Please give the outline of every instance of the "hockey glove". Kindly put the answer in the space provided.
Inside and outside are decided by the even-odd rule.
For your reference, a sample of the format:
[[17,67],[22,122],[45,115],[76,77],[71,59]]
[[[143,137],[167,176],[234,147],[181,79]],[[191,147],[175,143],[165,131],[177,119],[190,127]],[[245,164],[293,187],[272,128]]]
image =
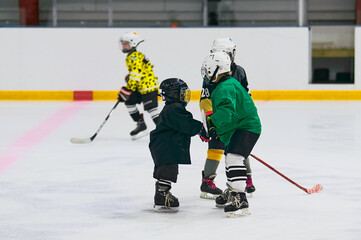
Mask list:
[[200,139],[204,142],[209,142],[210,140],[210,139],[207,132],[204,127],[203,125],[199,133]]
[[208,134],[210,139],[217,139],[219,138],[216,132],[216,128],[214,124],[213,124],[211,120],[211,116],[209,116],[211,115],[207,116],[207,120]]
[[219,138],[216,132],[216,128],[214,126],[210,128],[209,127],[208,134],[210,139],[218,139]]
[[118,100],[121,102],[126,102],[124,101],[128,100],[129,97],[132,92],[132,91],[127,89],[126,87],[122,87],[118,94]]
[[207,128],[209,129],[213,126],[214,128],[214,125],[211,120],[211,117],[213,113],[211,111],[211,114],[207,114],[206,116],[206,120]]
[[128,74],[127,74],[124,79],[126,84],[128,83],[130,75]]

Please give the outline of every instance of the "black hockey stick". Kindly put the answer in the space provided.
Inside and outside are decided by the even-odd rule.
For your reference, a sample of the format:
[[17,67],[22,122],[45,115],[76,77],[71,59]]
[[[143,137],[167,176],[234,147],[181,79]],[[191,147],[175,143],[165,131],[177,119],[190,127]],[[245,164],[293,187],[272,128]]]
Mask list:
[[90,143],[94,140],[97,135],[107,121],[110,116],[111,115],[113,111],[117,106],[120,102],[119,99],[114,106],[108,114],[107,116],[94,135],[89,138],[71,138],[71,143],[77,144],[81,144]]

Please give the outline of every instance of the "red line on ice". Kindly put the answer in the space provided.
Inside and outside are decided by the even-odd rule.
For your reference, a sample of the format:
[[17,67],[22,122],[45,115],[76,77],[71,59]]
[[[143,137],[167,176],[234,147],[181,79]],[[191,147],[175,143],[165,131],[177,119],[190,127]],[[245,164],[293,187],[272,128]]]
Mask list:
[[0,155],[0,173],[7,168],[12,164],[24,156],[28,150],[29,150],[40,142],[47,136],[51,134],[55,129],[64,123],[70,118],[84,107],[88,102],[72,102],[61,109],[42,122],[37,126],[22,136],[14,142],[7,147]]

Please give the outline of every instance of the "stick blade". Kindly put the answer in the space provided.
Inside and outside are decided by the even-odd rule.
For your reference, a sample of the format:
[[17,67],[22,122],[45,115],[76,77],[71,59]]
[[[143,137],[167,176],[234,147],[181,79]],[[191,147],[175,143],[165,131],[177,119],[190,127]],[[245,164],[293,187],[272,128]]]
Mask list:
[[71,143],[76,144],[87,144],[92,142],[90,138],[71,138]]
[[310,189],[307,189],[307,192],[308,194],[317,193],[321,191],[322,191],[323,187],[322,185],[318,184],[317,185]]

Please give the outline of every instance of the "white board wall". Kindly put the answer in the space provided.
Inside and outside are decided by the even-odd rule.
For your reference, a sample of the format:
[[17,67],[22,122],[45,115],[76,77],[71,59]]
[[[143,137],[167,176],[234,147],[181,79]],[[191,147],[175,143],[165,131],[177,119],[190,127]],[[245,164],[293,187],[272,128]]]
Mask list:
[[145,42],[140,45],[139,50],[145,53],[155,66],[154,70],[160,81],[170,77],[178,77],[184,79],[192,90],[201,90],[200,68],[202,61],[208,53],[213,40],[218,37],[231,36],[237,45],[236,62],[245,68],[252,90],[269,90],[348,89],[361,89],[358,79],[361,73],[359,60],[361,56],[359,43],[361,38],[360,28],[355,29],[355,85],[319,85],[309,84],[310,55],[309,32],[308,28],[140,28],[136,29],[114,28],[1,28],[0,33],[0,90],[118,90],[124,83],[123,79],[127,72],[125,64],[125,56],[118,47],[118,41],[123,32],[135,30],[145,36]]

